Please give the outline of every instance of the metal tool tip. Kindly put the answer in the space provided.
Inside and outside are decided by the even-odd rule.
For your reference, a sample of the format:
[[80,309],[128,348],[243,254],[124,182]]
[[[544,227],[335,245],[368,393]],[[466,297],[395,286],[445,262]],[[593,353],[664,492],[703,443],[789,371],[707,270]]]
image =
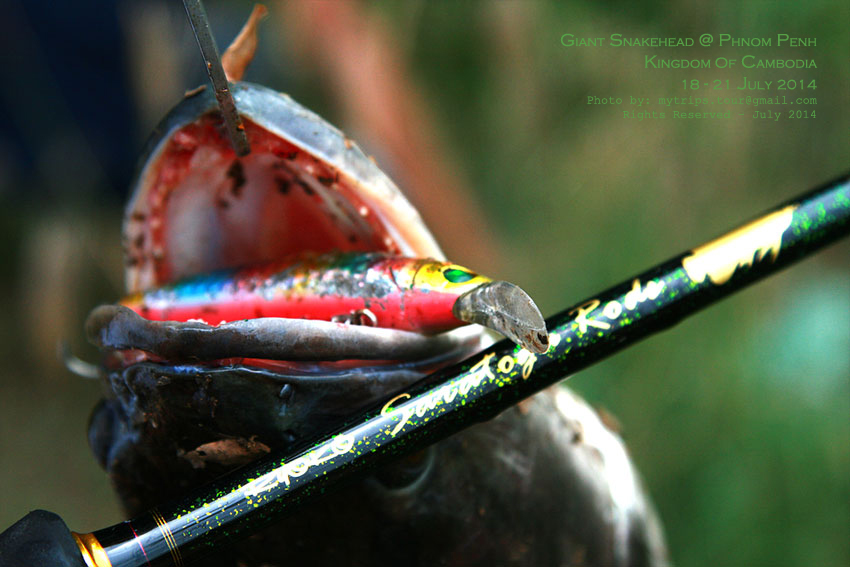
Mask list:
[[250,147],[242,121],[236,107],[213,35],[201,0],[184,0],[184,5],[203,58],[224,122],[225,127],[233,149],[236,155],[241,157],[250,153]]

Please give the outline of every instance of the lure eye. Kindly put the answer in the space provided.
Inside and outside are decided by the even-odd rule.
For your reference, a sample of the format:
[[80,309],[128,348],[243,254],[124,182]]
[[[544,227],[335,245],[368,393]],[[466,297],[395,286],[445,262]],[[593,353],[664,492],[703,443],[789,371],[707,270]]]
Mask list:
[[462,283],[470,280],[477,276],[476,274],[460,269],[454,268],[450,268],[443,272],[445,279],[452,283]]

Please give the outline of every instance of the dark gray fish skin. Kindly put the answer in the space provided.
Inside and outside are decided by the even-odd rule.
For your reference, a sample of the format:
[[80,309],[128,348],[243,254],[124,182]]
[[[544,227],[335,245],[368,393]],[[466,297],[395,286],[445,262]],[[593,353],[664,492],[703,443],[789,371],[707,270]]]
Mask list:
[[[289,516],[206,565],[268,567],[298,564],[338,566],[372,565],[529,566],[556,565],[620,566],[667,565],[662,531],[621,442],[583,401],[563,387],[543,392],[490,421],[472,427],[419,454],[404,459]],[[333,376],[298,375],[286,376],[244,367],[209,369],[142,363],[108,376],[112,396],[95,409],[89,435],[94,451],[110,475],[129,515],[134,515],[212,479],[270,449],[288,449],[417,380],[424,373],[416,364],[352,370]]]

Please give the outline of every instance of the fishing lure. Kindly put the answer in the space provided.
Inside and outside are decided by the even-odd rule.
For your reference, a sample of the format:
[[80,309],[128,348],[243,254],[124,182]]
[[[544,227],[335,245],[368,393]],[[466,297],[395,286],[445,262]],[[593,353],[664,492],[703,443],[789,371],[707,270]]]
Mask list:
[[222,271],[194,277],[172,285],[132,295],[120,302],[146,319],[158,321],[199,321],[212,325],[248,319],[275,317],[344,322],[432,334],[447,331],[468,323],[481,323],[507,336],[534,353],[546,352],[548,341],[542,316],[530,298],[520,288],[506,282],[496,282],[455,264],[428,259],[407,258],[381,253],[362,254],[348,253],[282,261],[255,267]]
[[468,323],[479,323],[507,336],[531,352],[543,353],[549,346],[543,317],[527,293],[509,282],[494,281],[455,264],[428,259],[405,258],[384,253],[361,254],[349,253],[282,261],[248,268],[217,271],[128,297],[118,306],[103,306],[92,313],[87,324],[90,339],[99,346],[121,350],[138,349],[172,360],[204,358],[210,360],[244,357],[264,359],[303,360],[379,359],[398,360],[418,358],[444,350],[451,340],[421,337],[447,331]]

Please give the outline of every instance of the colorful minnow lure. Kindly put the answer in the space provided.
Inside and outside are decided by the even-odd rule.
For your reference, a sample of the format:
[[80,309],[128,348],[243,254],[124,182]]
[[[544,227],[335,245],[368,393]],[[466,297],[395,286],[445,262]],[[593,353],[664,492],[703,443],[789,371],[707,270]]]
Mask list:
[[512,283],[494,281],[455,264],[428,259],[407,258],[384,253],[346,253],[296,258],[255,267],[214,272],[128,297],[120,303],[149,321],[200,322],[214,326],[247,319],[280,318],[343,322],[428,334],[444,332],[468,323],[480,323],[501,333],[533,352],[544,352],[549,345],[542,316],[528,295]]

